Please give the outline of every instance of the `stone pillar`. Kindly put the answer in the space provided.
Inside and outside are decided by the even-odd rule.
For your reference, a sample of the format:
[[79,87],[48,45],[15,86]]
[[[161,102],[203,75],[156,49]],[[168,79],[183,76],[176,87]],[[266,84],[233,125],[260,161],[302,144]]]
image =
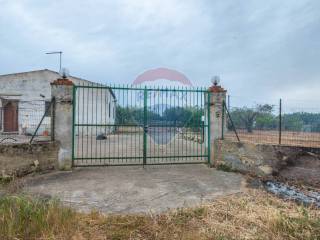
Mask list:
[[72,129],[73,107],[73,82],[66,78],[62,78],[58,79],[51,83],[51,95],[54,100],[54,115],[53,113],[51,123],[55,125],[53,126],[54,130],[53,132],[55,140],[59,143],[58,166],[60,170],[70,170],[72,166]]
[[215,145],[215,141],[222,138],[222,130],[223,128],[225,133],[226,131],[226,122],[227,124],[225,113],[223,113],[224,108],[222,103],[226,101],[226,92],[228,92],[215,82],[209,89],[210,95],[210,155],[211,165],[215,165],[215,160],[214,162],[216,150]]

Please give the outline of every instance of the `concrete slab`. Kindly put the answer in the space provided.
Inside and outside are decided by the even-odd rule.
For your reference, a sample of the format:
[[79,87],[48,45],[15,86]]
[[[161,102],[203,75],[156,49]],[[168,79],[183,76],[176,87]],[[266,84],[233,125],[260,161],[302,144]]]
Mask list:
[[38,177],[26,183],[24,191],[28,193],[55,197],[59,198],[62,202],[79,210],[87,212],[94,209],[98,210],[105,213],[123,213],[160,212],[172,208],[196,206],[204,202],[210,201],[219,196],[236,193],[243,191],[244,179],[240,174],[224,172],[209,168],[205,165],[172,165],[168,166],[126,167],[107,167],[75,169],[71,172],[59,172]]

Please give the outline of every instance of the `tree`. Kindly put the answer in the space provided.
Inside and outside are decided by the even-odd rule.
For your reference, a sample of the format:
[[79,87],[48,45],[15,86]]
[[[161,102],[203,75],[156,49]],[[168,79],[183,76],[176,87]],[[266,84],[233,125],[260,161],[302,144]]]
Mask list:
[[276,130],[278,126],[279,121],[279,117],[276,116],[270,113],[263,113],[261,114],[260,114],[256,117],[255,124],[254,128],[256,129],[263,130]]
[[230,114],[236,128],[243,128],[247,130],[247,132],[252,133],[254,128],[257,123],[259,127],[264,126],[272,126],[274,123],[274,116],[272,115],[272,111],[274,106],[267,104],[262,105],[258,104],[255,108],[249,108],[245,107],[239,108],[235,108]]
[[[119,104],[116,108],[116,124],[124,125],[127,124],[141,124],[142,126],[144,119],[144,110],[143,108],[131,107],[121,107]],[[153,120],[161,120],[161,116],[153,111],[147,110],[147,115],[148,121]]]
[[186,127],[191,127],[200,126],[202,113],[202,109],[195,107],[182,107],[178,106],[178,107],[167,108],[163,113],[163,120],[170,122],[174,122],[174,124]]
[[177,107],[171,107],[173,108],[168,108],[164,111],[163,115],[163,119],[169,122],[173,122],[178,125],[185,125],[186,121],[187,123],[191,117],[191,112],[186,109],[187,108]]
[[305,124],[303,120],[302,121],[301,113],[292,113],[288,114],[284,114],[282,118],[283,126],[283,130],[292,131],[301,131],[304,125]]

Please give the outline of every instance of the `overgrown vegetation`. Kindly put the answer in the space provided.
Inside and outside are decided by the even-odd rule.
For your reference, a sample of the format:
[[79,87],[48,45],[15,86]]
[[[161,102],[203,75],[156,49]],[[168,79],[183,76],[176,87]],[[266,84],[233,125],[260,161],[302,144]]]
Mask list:
[[111,239],[217,239],[299,239],[303,240],[320,239],[320,211],[316,209],[301,207],[292,202],[286,202],[262,191],[251,191],[247,193],[234,196],[225,197],[214,202],[197,208],[189,209],[180,209],[175,211],[157,215],[109,215],[105,216],[95,212],[88,214],[77,213],[73,210],[63,207],[56,201],[34,200],[25,196],[5,197],[0,199],[0,237],[5,240],[22,239]]

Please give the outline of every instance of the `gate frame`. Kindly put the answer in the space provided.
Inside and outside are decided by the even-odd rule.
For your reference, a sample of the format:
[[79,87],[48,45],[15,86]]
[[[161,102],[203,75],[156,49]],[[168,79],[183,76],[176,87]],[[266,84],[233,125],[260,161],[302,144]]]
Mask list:
[[[172,88],[174,89],[162,88],[148,88],[146,85],[144,88],[138,87],[123,87],[109,86],[79,85],[73,85],[72,90],[72,95],[73,99],[72,104],[72,167],[82,167],[105,166],[132,166],[137,165],[141,166],[148,165],[158,165],[193,164],[202,164],[206,163],[210,166],[212,166],[211,153],[211,113],[211,101],[212,91],[209,89],[205,90],[205,88],[187,89],[180,89]],[[78,88],[99,89],[107,89],[134,90],[138,90],[143,91],[144,95],[144,103],[143,107],[144,111],[143,128],[143,163],[133,164],[99,164],[79,165],[75,164],[75,160],[80,159],[75,157],[75,129],[77,125],[75,122],[76,116],[76,93]],[[203,110],[206,117],[207,115],[206,124],[202,128],[205,130],[207,127],[207,137],[205,138],[206,142],[205,150],[206,154],[198,157],[206,157],[208,161],[190,162],[179,162],[157,163],[148,163],[147,158],[167,158],[180,157],[178,156],[147,156],[147,133],[146,128],[148,128],[147,119],[147,97],[148,91],[162,91],[185,92],[201,92],[204,96],[204,105]],[[124,159],[128,157],[121,157],[119,159]],[[101,159],[106,159],[108,158],[101,157]],[[182,157],[189,157],[187,156],[179,156]],[[136,158],[142,158],[140,157],[133,157]],[[97,127],[100,124],[96,124]],[[189,156],[192,157],[197,157],[195,156]]]

